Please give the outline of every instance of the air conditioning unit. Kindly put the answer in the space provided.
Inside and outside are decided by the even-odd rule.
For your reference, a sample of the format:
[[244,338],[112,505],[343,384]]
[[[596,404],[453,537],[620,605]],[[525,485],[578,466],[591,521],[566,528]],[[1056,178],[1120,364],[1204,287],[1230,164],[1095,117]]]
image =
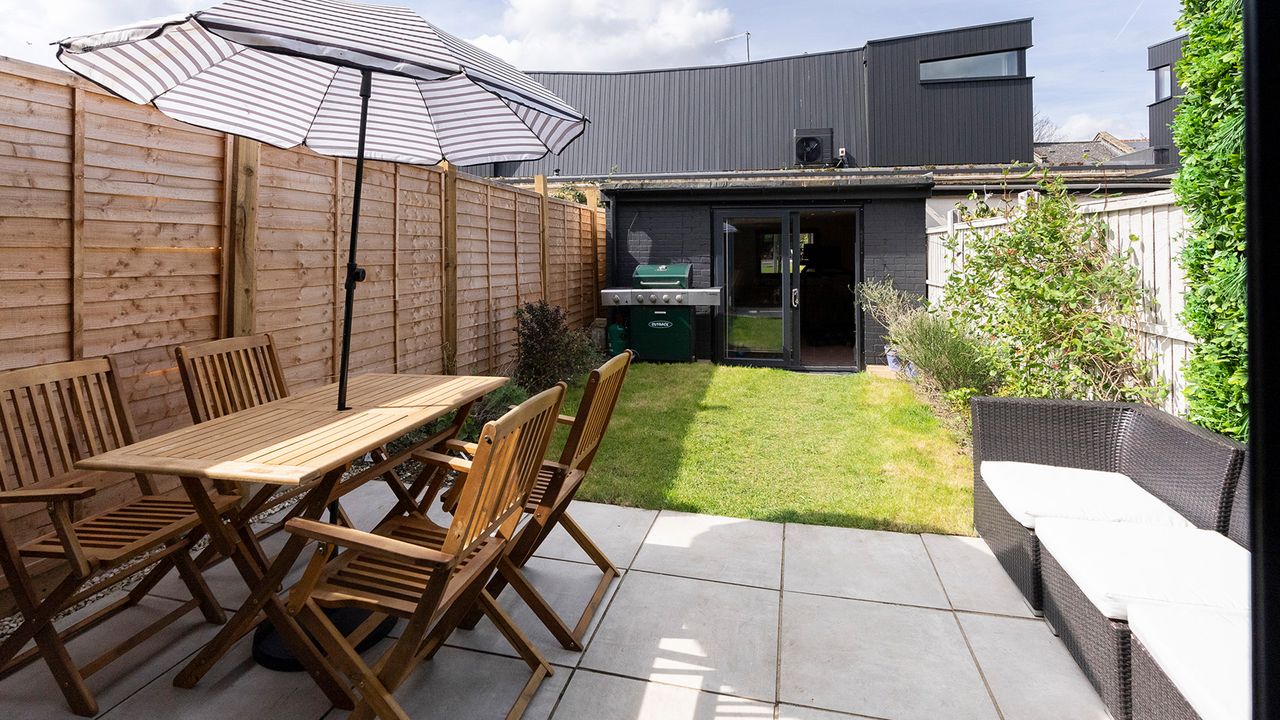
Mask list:
[[794,129],[793,140],[794,164],[799,167],[818,167],[831,166],[833,162],[833,128],[821,128],[819,129]]

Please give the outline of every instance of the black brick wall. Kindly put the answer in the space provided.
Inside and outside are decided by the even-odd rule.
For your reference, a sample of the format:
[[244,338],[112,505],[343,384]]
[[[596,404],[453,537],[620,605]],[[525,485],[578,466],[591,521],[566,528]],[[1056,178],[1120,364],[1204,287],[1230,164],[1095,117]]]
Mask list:
[[[900,290],[922,296],[926,296],[927,256],[927,239],[925,231],[925,212],[923,200],[878,200],[865,203],[863,218],[863,279],[868,280],[890,277]],[[864,337],[864,357],[867,364],[879,364],[884,362],[883,327],[867,316]]]
[[[630,287],[632,273],[637,265],[685,262],[693,264],[694,287],[709,287],[712,283],[712,208],[710,204],[631,204],[624,201],[619,203],[609,226],[616,235],[610,239],[608,284],[612,287]],[[863,270],[865,280],[890,276],[901,289],[922,296],[926,294],[927,251],[924,199],[862,200]],[[715,327],[711,313],[703,311],[696,318],[695,354],[700,358],[711,358]],[[882,328],[868,317],[864,339],[866,363],[884,363]]]

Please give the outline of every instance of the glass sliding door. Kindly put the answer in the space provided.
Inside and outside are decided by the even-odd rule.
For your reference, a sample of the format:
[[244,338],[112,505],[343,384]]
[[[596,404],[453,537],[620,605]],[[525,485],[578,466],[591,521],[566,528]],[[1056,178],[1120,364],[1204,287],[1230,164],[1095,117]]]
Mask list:
[[725,325],[725,359],[764,365],[783,365],[790,360],[791,317],[787,311],[791,288],[792,250],[789,216],[783,212],[726,211],[717,215],[717,223],[725,251],[726,316]]

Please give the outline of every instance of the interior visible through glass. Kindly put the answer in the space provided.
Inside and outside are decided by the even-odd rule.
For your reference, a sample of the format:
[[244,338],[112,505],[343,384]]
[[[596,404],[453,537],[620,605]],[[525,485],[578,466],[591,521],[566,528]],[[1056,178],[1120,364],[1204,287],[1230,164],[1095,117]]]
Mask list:
[[726,336],[726,353],[728,357],[744,359],[783,360],[784,342],[784,327],[782,297],[783,277],[787,269],[787,244],[783,240],[782,217],[731,217],[724,220],[723,231],[730,262],[728,284]]

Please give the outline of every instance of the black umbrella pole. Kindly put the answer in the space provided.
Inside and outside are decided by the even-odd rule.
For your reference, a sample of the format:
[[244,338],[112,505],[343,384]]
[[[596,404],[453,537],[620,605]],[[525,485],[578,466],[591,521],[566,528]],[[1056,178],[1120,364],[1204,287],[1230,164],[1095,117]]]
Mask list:
[[344,318],[340,362],[337,408],[340,412],[349,409],[347,402],[347,395],[354,297],[356,284],[365,279],[365,271],[357,265],[358,231],[363,179],[366,131],[369,98],[371,94],[371,71],[366,70],[362,72],[361,95],[361,111],[354,182],[349,250],[345,288]]

